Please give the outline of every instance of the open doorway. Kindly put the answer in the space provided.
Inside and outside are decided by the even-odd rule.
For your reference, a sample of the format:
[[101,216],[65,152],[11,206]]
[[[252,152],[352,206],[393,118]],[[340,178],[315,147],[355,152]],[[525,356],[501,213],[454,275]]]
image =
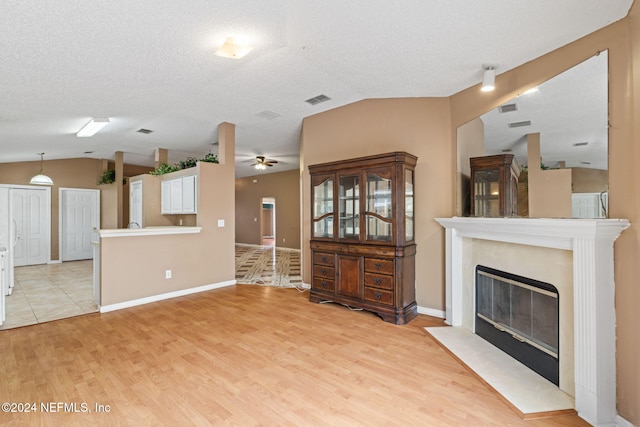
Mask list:
[[263,197],[261,201],[261,216],[260,233],[262,245],[267,246],[275,246],[276,232],[276,211],[275,198],[271,197]]

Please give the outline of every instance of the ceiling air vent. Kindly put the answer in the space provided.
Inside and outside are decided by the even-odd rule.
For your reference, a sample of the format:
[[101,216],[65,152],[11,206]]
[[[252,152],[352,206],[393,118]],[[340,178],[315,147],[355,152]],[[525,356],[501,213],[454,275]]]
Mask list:
[[518,110],[517,105],[518,104],[512,103],[510,104],[506,104],[498,107],[499,112],[502,113],[513,112]]
[[304,101],[312,105],[314,105],[330,100],[330,98],[325,95],[321,94],[321,95],[316,96],[308,99]]
[[148,129],[142,128],[136,131],[139,133],[148,134],[149,134],[153,132],[153,131]]
[[509,123],[508,126],[510,128],[522,127],[531,125],[531,121],[520,121],[522,122],[517,122]]

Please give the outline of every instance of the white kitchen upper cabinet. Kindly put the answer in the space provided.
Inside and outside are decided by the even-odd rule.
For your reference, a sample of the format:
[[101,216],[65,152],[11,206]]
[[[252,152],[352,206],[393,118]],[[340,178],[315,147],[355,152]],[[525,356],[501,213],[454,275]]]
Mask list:
[[188,176],[182,178],[182,213],[188,214],[197,212],[197,200],[196,196],[197,192],[196,180],[196,176]]
[[161,214],[171,214],[171,180],[162,181],[161,186]]
[[170,201],[171,209],[171,214],[178,214],[183,213],[182,177],[179,179],[175,179],[170,181],[170,185],[171,203]]
[[162,207],[162,214],[192,214],[197,213],[197,179],[195,175],[163,181],[161,189]]

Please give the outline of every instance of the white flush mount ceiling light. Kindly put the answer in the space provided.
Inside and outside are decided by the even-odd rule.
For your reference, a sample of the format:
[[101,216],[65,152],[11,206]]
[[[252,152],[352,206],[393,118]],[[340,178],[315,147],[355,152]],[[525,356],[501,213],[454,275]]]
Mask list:
[[497,66],[493,64],[483,64],[484,71],[482,84],[481,91],[486,92],[493,91],[495,88],[495,77],[496,75],[495,70]]
[[36,175],[30,180],[30,184],[35,185],[45,185],[52,186],[53,182],[51,178],[43,174],[43,157],[45,153],[37,153],[40,155],[41,159],[41,165],[39,174]]
[[77,132],[76,137],[90,137],[94,135],[99,131],[105,126],[110,123],[110,118],[93,118],[84,126]]
[[224,43],[215,53],[216,56],[234,59],[240,59],[242,58],[252,51],[254,47],[233,38],[227,38]]

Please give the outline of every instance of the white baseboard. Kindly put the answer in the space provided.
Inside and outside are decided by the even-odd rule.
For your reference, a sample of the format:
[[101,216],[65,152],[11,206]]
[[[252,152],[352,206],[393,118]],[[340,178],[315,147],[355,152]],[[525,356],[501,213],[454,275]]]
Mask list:
[[628,421],[619,415],[617,415],[615,420],[616,424],[617,427],[635,427],[632,423]]
[[434,317],[441,318],[445,319],[446,315],[445,311],[441,310],[433,309],[431,308],[418,306],[416,311],[420,314],[428,315]]
[[46,263],[50,265],[53,264],[60,264],[63,262],[60,260],[50,260]]
[[237,283],[236,280],[231,280],[223,282],[191,288],[161,294],[137,299],[109,305],[101,306],[99,312],[103,313],[146,304],[159,301],[192,294],[211,290],[234,285]]

